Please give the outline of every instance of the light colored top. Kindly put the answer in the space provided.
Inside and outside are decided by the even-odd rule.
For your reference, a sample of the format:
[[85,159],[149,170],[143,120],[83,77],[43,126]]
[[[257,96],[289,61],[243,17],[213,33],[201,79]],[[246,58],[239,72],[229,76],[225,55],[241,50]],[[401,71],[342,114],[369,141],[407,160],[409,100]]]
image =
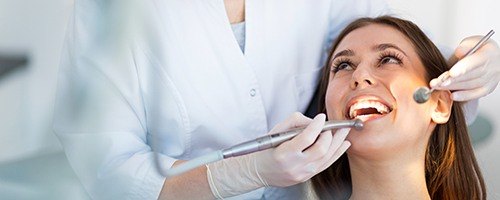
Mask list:
[[244,53],[245,41],[245,22],[241,22],[239,23],[231,24],[231,27],[233,31],[234,36],[242,52]]
[[[332,41],[349,22],[358,17],[379,15],[388,12],[387,4],[379,0],[324,0],[312,2],[295,0],[287,1],[246,0],[244,55],[228,21],[222,0],[172,1],[159,0],[143,1],[141,7],[125,7],[125,3],[115,4],[108,1],[75,1],[74,17],[68,29],[66,45],[61,66],[54,129],[64,148],[71,165],[90,196],[95,199],[157,199],[165,179],[155,168],[153,150],[161,153],[159,157],[160,162],[168,169],[177,159],[189,159],[266,134],[272,127],[295,111],[305,111],[317,86],[319,74]],[[262,188],[238,197],[246,199],[297,199],[302,191],[295,186],[287,188]],[[122,10],[114,7],[131,9],[124,17],[136,12],[146,17],[148,23],[138,23],[141,27],[130,30],[144,30],[139,34],[125,34],[121,28],[125,21],[139,19],[131,16],[125,20],[115,17]]]

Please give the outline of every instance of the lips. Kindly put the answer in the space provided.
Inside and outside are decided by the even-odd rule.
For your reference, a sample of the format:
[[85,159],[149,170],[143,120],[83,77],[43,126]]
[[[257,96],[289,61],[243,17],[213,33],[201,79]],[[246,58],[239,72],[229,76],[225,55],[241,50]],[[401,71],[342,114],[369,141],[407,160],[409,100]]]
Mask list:
[[375,96],[361,96],[363,97],[358,97],[351,100],[346,110],[346,119],[359,119],[363,121],[366,121],[382,117],[392,112],[393,108],[387,103],[383,100]]

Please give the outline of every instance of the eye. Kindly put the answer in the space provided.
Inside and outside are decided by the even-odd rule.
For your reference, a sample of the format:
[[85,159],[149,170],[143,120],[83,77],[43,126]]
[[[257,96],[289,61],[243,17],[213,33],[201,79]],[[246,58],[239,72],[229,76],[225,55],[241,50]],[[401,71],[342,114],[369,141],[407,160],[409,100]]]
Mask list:
[[382,64],[400,64],[400,60],[396,58],[388,56],[383,58],[382,59],[380,62]]
[[396,53],[390,52],[383,52],[379,57],[379,63],[380,65],[391,64],[398,64],[398,65],[402,64],[402,59],[400,55]]
[[348,59],[338,59],[333,63],[332,72],[335,73],[341,70],[349,70],[349,71],[354,69],[352,62]]

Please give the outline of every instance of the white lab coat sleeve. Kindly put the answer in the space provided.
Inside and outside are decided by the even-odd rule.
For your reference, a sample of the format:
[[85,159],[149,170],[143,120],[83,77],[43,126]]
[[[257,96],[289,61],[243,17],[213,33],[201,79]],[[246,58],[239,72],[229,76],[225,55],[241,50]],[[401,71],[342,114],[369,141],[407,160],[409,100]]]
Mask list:
[[[93,13],[96,9],[96,2],[84,3],[76,1],[75,6],[75,15],[69,26],[60,69],[54,119],[54,130],[62,144],[69,162],[85,189],[92,199],[157,199],[165,179],[155,168],[154,155],[151,148],[147,143],[147,137],[146,116],[141,96],[138,78],[132,57],[129,53],[130,49],[112,45],[114,40],[103,36],[106,31],[98,13]],[[159,158],[164,166],[171,166],[176,159],[160,155]]]

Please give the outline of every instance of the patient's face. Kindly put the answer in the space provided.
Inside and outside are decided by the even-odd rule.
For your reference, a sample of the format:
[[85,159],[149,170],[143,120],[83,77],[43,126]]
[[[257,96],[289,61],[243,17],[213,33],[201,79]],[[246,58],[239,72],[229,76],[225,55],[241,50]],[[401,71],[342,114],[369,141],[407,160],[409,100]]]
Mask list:
[[426,146],[429,135],[433,128],[431,124],[430,104],[417,104],[413,99],[412,95],[416,88],[427,84],[424,77],[425,69],[409,39],[397,30],[387,25],[372,24],[355,30],[348,34],[340,43],[333,54],[331,69],[326,97],[326,106],[329,119],[352,119],[357,118],[365,121],[365,128],[360,131],[352,130],[348,137],[352,144],[349,153],[375,157],[392,155],[402,150],[407,149],[419,154],[424,153],[416,150]]

